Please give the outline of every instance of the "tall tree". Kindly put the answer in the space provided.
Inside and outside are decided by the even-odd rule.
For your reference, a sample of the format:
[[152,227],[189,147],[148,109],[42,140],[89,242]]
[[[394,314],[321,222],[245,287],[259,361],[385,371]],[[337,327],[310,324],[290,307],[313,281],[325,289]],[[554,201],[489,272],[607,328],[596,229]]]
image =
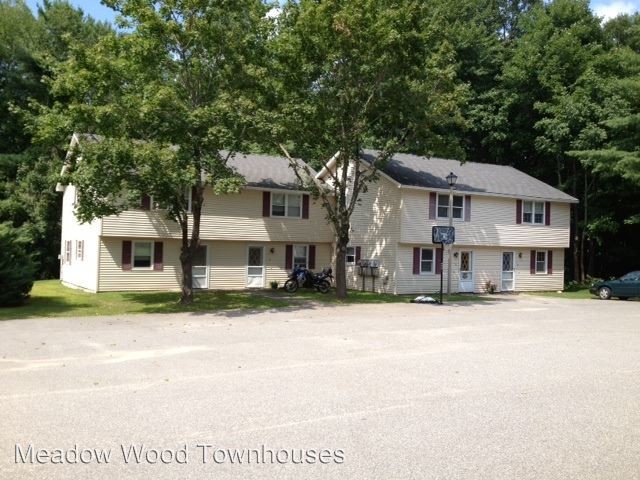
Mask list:
[[[56,71],[53,86],[54,94],[69,100],[42,110],[33,125],[34,133],[43,139],[60,131],[102,134],[105,141],[82,144],[82,161],[74,163],[67,180],[77,186],[79,197],[78,218],[87,221],[138,206],[142,195],[150,195],[167,216],[178,223],[181,231],[182,304],[193,301],[192,278],[192,260],[200,241],[200,228],[205,186],[211,186],[216,193],[237,191],[243,182],[226,164],[229,157],[241,146],[253,124],[263,54],[262,49],[273,22],[266,17],[267,6],[259,0],[218,1],[204,0],[105,0],[107,4],[121,14],[120,21],[130,32],[106,37],[93,48],[75,48],[72,57]],[[185,193],[192,190],[192,201],[188,202]]]
[[[437,27],[430,20],[428,4],[408,0],[396,1],[392,9],[387,2],[376,0],[360,0],[348,2],[303,0],[286,2],[277,20],[277,34],[271,39],[275,60],[273,80],[277,118],[273,133],[283,151],[290,157],[298,155],[320,169],[332,158],[336,165],[329,169],[330,181],[320,187],[308,181],[311,171],[291,160],[292,166],[325,208],[327,218],[335,233],[336,253],[336,288],[338,297],[346,297],[346,277],[345,254],[349,239],[350,219],[360,195],[378,175],[378,170],[394,152],[404,148],[424,153],[462,154],[452,130],[463,123],[459,108],[467,90],[456,81],[453,50],[449,43],[441,40]],[[366,146],[379,148],[379,153],[371,163],[362,160],[361,149]]]

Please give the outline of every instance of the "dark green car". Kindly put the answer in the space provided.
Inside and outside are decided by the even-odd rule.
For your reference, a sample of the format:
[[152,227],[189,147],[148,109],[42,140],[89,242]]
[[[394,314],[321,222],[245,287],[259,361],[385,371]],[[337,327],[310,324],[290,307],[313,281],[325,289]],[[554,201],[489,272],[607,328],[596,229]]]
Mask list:
[[590,293],[596,295],[603,300],[607,300],[612,297],[616,297],[622,300],[625,300],[632,297],[640,297],[640,271],[633,271],[617,279],[597,282],[590,289]]

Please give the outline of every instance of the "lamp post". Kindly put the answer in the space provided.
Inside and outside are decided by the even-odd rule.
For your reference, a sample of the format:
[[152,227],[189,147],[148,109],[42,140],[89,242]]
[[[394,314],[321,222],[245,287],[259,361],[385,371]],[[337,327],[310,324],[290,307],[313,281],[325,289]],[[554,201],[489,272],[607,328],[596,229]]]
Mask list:
[[[449,200],[448,207],[449,227],[453,227],[453,190],[458,178],[452,171],[446,178],[449,188]],[[452,245],[448,245],[448,260],[447,264],[448,268],[447,273],[447,294],[451,294],[451,282],[452,260],[451,249],[452,251]],[[443,252],[444,255],[444,249]]]

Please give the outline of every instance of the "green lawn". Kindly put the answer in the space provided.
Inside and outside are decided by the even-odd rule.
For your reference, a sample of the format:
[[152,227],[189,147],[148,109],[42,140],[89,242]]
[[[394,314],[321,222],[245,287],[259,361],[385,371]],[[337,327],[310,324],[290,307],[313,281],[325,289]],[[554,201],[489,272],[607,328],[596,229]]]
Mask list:
[[530,293],[530,295],[550,297],[558,298],[577,299],[597,299],[594,295],[590,294],[589,290],[585,288],[586,289],[571,290],[567,290],[559,293],[554,291],[546,292],[534,292]]
[[[369,292],[365,292],[354,290],[349,291],[347,299],[339,299],[331,292],[325,295],[319,294],[313,290],[307,289],[300,289],[294,294],[289,294],[281,290],[277,292],[278,298],[300,298],[338,304],[354,304],[397,303],[408,303],[419,295],[402,295],[380,294]],[[443,295],[443,302],[461,302],[484,301],[490,300],[491,297],[466,294]],[[438,300],[440,295],[437,293],[430,293],[429,295]]]
[[[347,300],[337,299],[333,292],[323,295],[312,290],[302,289],[294,294],[288,294],[282,290],[246,291],[213,291],[197,293],[195,301],[191,306],[182,306],[177,303],[179,296],[178,292],[111,292],[95,294],[65,287],[57,280],[36,281],[30,298],[24,306],[0,309],[0,320],[23,318],[110,315],[148,313],[166,313],[199,311],[208,312],[242,309],[247,310],[256,310],[292,306],[308,301],[336,304],[408,303],[416,295],[401,295],[377,294],[368,292],[350,291]],[[444,302],[460,302],[485,301],[491,298],[472,295],[445,295]],[[431,295],[438,299],[436,294]]]
[[206,292],[197,294],[194,304],[187,306],[177,304],[179,296],[178,292],[110,292],[95,294],[65,287],[57,280],[36,281],[30,298],[24,306],[0,309],[0,320],[18,318],[76,316],[110,315],[144,313],[167,313],[189,311],[210,311],[240,309],[259,309],[284,307],[292,303],[286,299],[277,299],[254,294],[250,292]]

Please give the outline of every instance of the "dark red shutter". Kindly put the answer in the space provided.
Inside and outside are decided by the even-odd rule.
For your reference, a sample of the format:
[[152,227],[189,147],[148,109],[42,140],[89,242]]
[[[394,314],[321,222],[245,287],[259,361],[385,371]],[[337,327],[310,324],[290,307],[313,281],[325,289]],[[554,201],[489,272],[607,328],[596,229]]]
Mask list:
[[536,252],[535,250],[531,250],[530,255],[530,272],[531,274],[535,274],[536,272]]
[[140,206],[142,210],[150,210],[151,208],[151,199],[149,195],[144,194],[141,198],[141,202]]
[[436,219],[437,198],[437,194],[434,192],[430,192],[429,195],[429,219],[431,220]]
[[360,246],[356,246],[355,249],[355,264],[358,265],[361,259],[361,248]]
[[436,251],[436,260],[435,258],[436,263],[435,268],[435,273],[439,275],[442,271],[443,255],[443,249],[441,248],[437,248]]
[[132,241],[122,241],[122,270],[132,270]]
[[549,250],[547,254],[547,272],[549,275],[553,274],[553,251],[551,250]]
[[271,215],[271,193],[267,191],[263,191],[263,200],[262,213],[263,217],[270,217]]
[[545,202],[545,225],[548,226],[551,224],[551,203],[549,202]]
[[516,200],[516,222],[517,224],[521,224],[522,222],[522,200],[518,200],[520,199]]
[[466,222],[470,222],[471,218],[471,197],[470,195],[466,195],[464,199],[464,211],[465,209],[464,217],[464,221]]
[[293,268],[293,245],[288,244],[287,246],[286,244],[285,255],[285,269],[290,270]]
[[309,217],[309,195],[304,194],[302,198],[302,218],[304,219],[308,219]]
[[154,262],[153,269],[156,271],[163,271],[163,242],[154,242]]
[[314,245],[309,245],[308,250],[309,248],[308,255],[308,268],[311,270],[315,269],[316,257],[316,246]]
[[420,259],[421,261],[420,254],[420,248],[418,247],[414,247],[413,250],[413,274],[415,275],[419,275],[420,273]]

